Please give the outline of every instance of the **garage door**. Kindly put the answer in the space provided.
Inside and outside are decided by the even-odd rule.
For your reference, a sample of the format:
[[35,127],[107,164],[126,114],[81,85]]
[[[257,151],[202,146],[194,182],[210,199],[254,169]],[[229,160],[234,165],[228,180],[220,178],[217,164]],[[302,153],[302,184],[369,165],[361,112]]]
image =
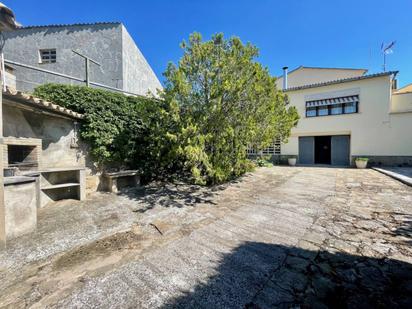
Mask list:
[[331,139],[331,161],[332,165],[339,166],[348,166],[350,163],[350,136],[346,135],[342,135],[338,136],[332,136]]
[[309,137],[299,137],[299,163],[302,164],[314,164],[315,150],[314,146],[314,142],[315,140],[313,136]]

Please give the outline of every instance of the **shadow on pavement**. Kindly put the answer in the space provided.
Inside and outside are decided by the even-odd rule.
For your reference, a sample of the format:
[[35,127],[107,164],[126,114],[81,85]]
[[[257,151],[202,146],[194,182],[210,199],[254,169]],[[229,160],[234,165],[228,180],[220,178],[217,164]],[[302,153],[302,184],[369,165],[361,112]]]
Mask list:
[[143,188],[124,191],[119,194],[124,195],[133,200],[139,201],[144,207],[134,211],[138,213],[143,213],[155,207],[163,207],[170,208],[174,207],[178,208],[187,207],[194,207],[200,203],[214,204],[213,199],[218,192],[219,191],[225,188],[216,187],[214,191],[209,188],[200,186],[181,184],[173,184],[167,183],[165,184],[153,184]]
[[293,307],[308,308],[412,308],[412,264],[390,259],[380,259],[322,251],[316,252],[293,247],[252,242],[247,242],[229,254],[223,256],[220,265],[216,270],[216,275],[209,278],[207,282],[198,284],[194,289],[177,298],[170,300],[163,308],[289,308]]

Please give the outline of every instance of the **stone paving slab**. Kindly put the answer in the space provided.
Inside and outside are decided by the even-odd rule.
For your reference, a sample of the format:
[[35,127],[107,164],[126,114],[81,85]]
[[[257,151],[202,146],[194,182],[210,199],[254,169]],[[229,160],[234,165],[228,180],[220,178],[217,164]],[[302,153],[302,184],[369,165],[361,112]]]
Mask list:
[[[48,253],[47,258],[20,258],[24,266],[17,272],[11,261],[18,250],[3,254],[3,264],[10,268],[4,274],[0,295],[0,307],[67,308],[287,308],[295,307],[340,308],[366,308],[387,307],[410,308],[412,303],[412,189],[373,170],[290,167],[262,168],[232,184],[212,189],[172,186],[157,188],[143,194],[131,194],[112,198],[113,204],[109,207],[92,199],[88,205],[100,205],[98,212],[106,215],[93,217],[94,207],[89,208],[88,220],[92,217],[94,236],[107,226],[101,224],[117,210],[127,219],[117,231],[113,225],[111,232],[85,241],[75,234],[68,247]],[[34,245],[27,242],[29,252]],[[49,235],[45,239],[54,239]]]

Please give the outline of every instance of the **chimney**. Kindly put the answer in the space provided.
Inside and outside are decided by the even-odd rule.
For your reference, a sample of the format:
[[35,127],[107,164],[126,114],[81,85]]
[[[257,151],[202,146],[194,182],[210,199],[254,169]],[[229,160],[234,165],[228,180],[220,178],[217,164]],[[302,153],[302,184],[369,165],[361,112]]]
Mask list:
[[283,90],[286,90],[288,87],[288,67],[286,66],[284,67],[283,68]]

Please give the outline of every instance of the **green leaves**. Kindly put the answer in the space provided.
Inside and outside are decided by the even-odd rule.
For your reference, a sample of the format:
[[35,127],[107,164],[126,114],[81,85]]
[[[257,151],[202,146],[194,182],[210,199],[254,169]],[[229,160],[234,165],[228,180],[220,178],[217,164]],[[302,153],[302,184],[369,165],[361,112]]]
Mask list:
[[[291,127],[296,124],[298,118],[296,110],[287,108],[284,94],[276,89],[275,79],[269,75],[268,70],[255,61],[259,50],[249,43],[244,45],[237,36],[226,40],[222,34],[215,34],[210,41],[203,41],[200,33],[192,33],[188,42],[183,42],[181,46],[184,53],[177,66],[170,63],[164,75],[167,79],[163,99],[176,102],[180,109],[181,142],[187,144],[185,148],[185,167],[197,183],[212,183],[221,182],[244,173],[251,166],[247,162],[246,151],[248,144],[259,148],[267,147],[276,137],[284,140],[289,136]],[[195,128],[196,134],[195,138],[189,134],[187,128]]]
[[[162,154],[168,151],[171,138],[165,134],[171,124],[178,119],[176,109],[168,111],[168,104],[157,99],[127,96],[103,90],[78,86],[54,84],[46,84],[35,89],[34,95],[41,98],[52,101],[60,105],[81,113],[85,115],[80,131],[81,137],[90,145],[92,157],[101,167],[116,166],[124,166],[140,169],[146,178],[152,178],[154,174],[158,174],[162,172],[159,168],[162,164],[157,161],[162,160]],[[174,127],[171,132],[176,133]]]
[[248,144],[260,149],[269,145],[276,138],[281,138],[284,142],[290,134],[290,129],[298,122],[298,114],[294,108],[288,108],[285,95],[276,89],[275,78],[271,77],[267,69],[257,62],[258,49],[249,43],[243,44],[237,36],[226,40],[222,34],[216,34],[208,41],[203,41],[200,33],[193,33],[187,42],[182,43],[183,55],[177,65],[170,62],[164,75],[166,77],[165,88],[161,99],[127,96],[103,90],[78,86],[50,84],[41,86],[35,89],[35,95],[86,115],[81,130],[81,137],[90,144],[93,157],[102,166],[118,165],[141,169],[145,179],[172,177],[179,175],[200,184],[210,184],[222,182],[238,176],[251,169],[254,165],[245,157]]

